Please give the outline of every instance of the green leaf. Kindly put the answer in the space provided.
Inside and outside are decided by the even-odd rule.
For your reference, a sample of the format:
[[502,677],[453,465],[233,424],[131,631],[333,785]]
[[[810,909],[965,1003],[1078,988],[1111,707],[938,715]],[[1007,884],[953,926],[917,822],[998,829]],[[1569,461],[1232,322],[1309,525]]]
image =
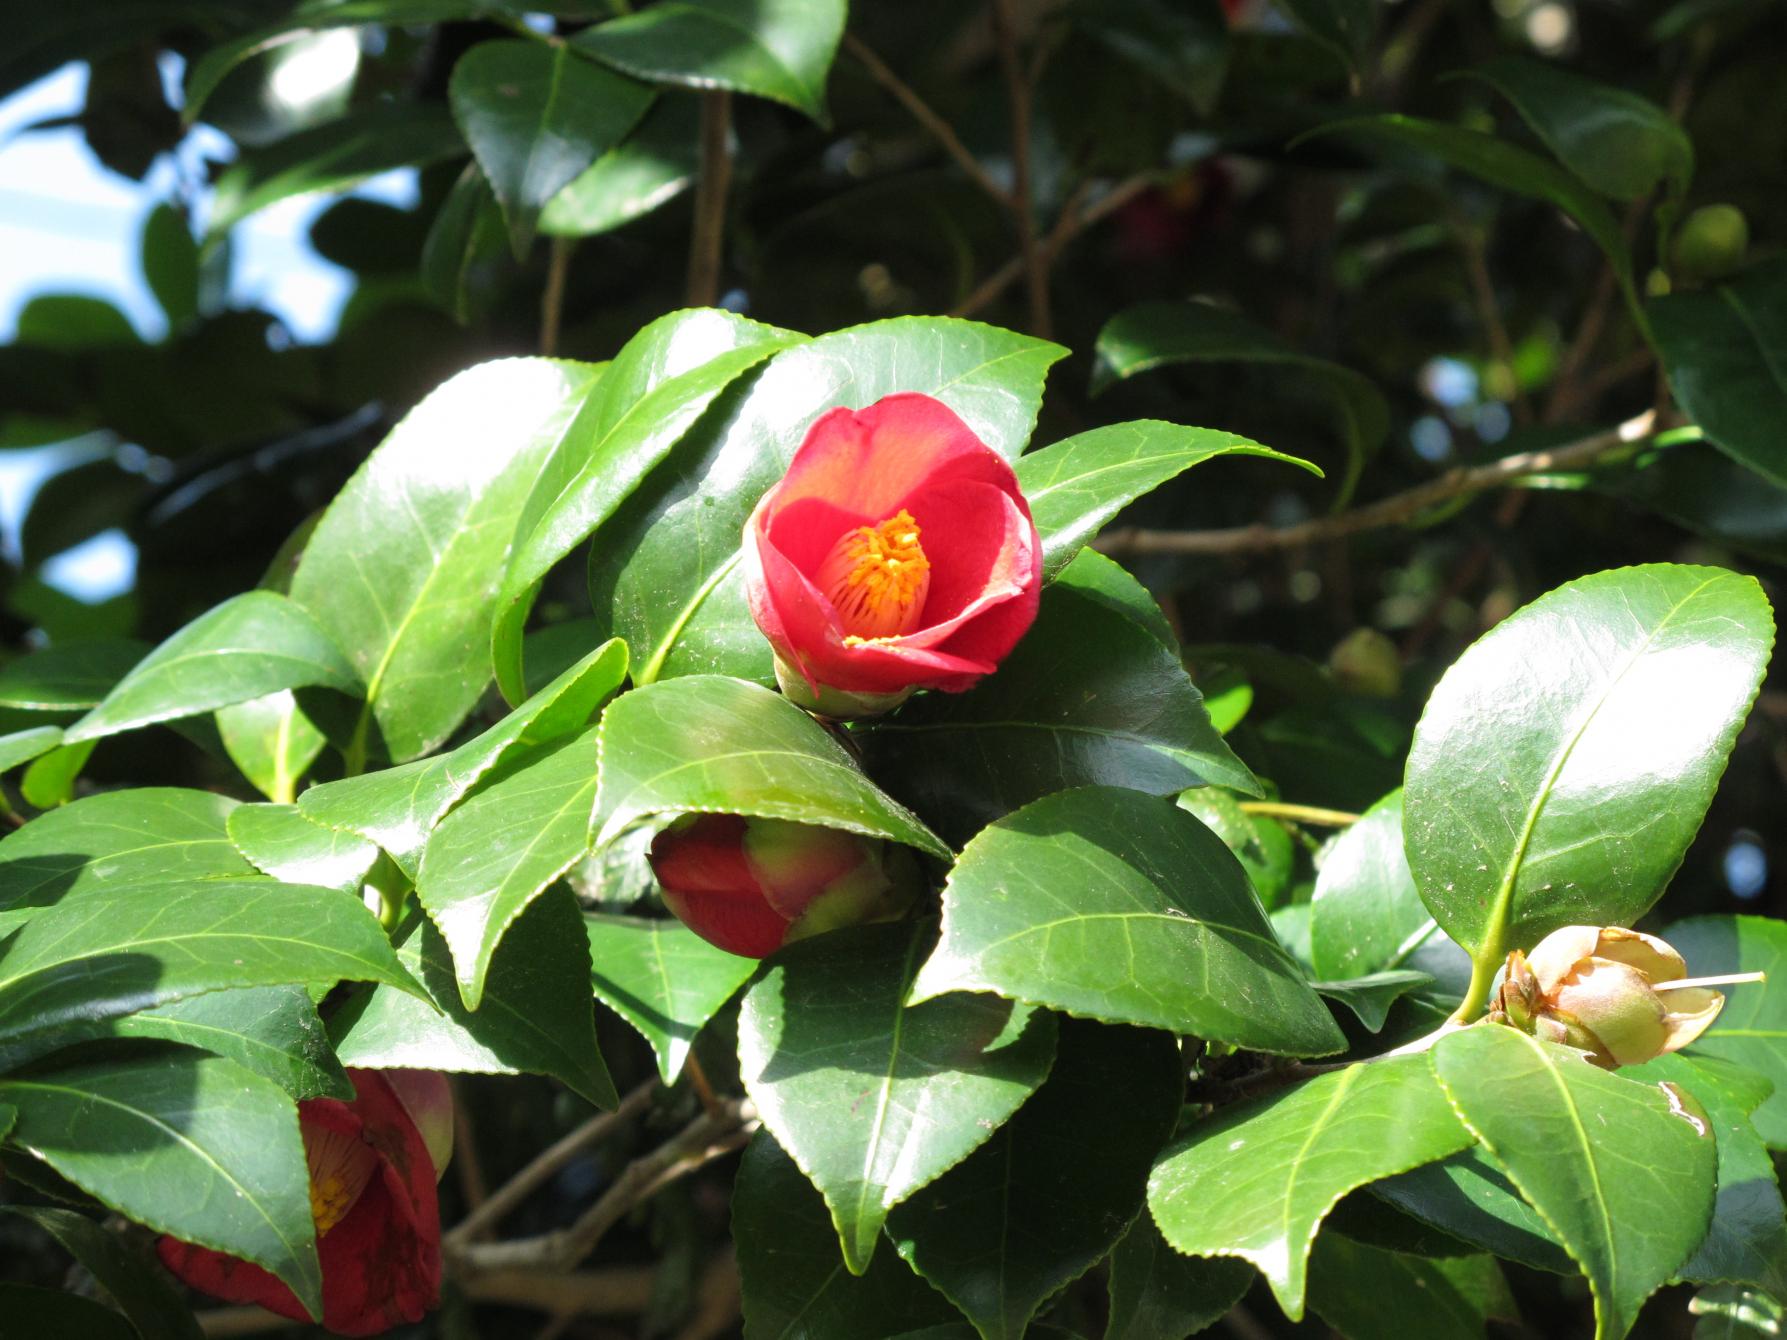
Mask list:
[[200,270],[199,250],[183,214],[165,202],[151,210],[144,221],[140,245],[141,267],[146,281],[166,317],[171,331],[178,331],[195,320],[199,312]]
[[1564,585],[1522,609],[1468,649],[1435,687],[1414,737],[1404,798],[1406,850],[1421,896],[1440,925],[1486,969],[1498,968],[1507,952],[1566,924],[1630,924],[1660,897],[1699,827],[1760,681],[1773,639],[1772,613],[1756,580],[1719,569],[1660,564],[1595,574]]
[[1145,419],[1094,429],[1021,457],[1015,466],[1019,485],[1029,505],[1043,545],[1044,578],[1051,581],[1122,507],[1195,465],[1218,455],[1233,454],[1265,457],[1298,465],[1319,476],[1322,472],[1311,463],[1275,451],[1229,433]]
[[[1234,362],[1294,368],[1315,381],[1333,402],[1349,457],[1337,491],[1341,500],[1350,497],[1365,460],[1382,444],[1389,427],[1388,406],[1372,381],[1342,365],[1306,355],[1240,314],[1202,302],[1156,301],[1130,307],[1107,321],[1096,339],[1092,392],[1097,396],[1116,382],[1162,366],[1188,362]],[[1180,430],[1207,433],[1210,441],[1230,443],[1225,450],[1242,450],[1247,440],[1205,430]],[[1246,454],[1270,454],[1321,473],[1306,462],[1260,449]]]
[[1121,614],[1147,631],[1164,646],[1177,650],[1177,638],[1159,602],[1127,569],[1098,551],[1088,548],[1080,551],[1056,576],[1054,585],[1068,588]]
[[1510,101],[1522,118],[1567,168],[1601,194],[1620,201],[1637,201],[1649,195],[1666,179],[1673,195],[1685,194],[1694,173],[1694,146],[1685,131],[1658,106],[1633,92],[1584,77],[1558,66],[1527,57],[1502,56],[1459,72],[1490,85]]
[[1477,1255],[1435,1259],[1375,1248],[1329,1232],[1316,1243],[1310,1262],[1310,1307],[1348,1340],[1395,1340],[1418,1334],[1425,1340],[1483,1340],[1489,1319],[1516,1319],[1518,1315],[1505,1278],[1493,1257]]
[[618,1098],[597,1043],[587,982],[590,969],[575,898],[566,890],[554,890],[539,898],[514,921],[493,960],[479,1007],[474,1013],[462,1003],[447,945],[426,918],[416,918],[398,948],[399,961],[427,990],[430,1004],[381,985],[355,990],[332,1016],[330,1029],[343,1064],[371,1068],[414,1068],[490,1074],[530,1073],[554,1076],[597,1107],[614,1108]]
[[699,101],[694,97],[665,95],[659,98],[631,134],[605,153],[546,204],[539,221],[539,231],[547,236],[582,237],[607,233],[649,213],[687,190],[697,177]]
[[131,639],[99,639],[55,645],[15,659],[0,668],[0,707],[45,712],[81,712],[93,708],[148,653],[148,646]]
[[1298,853],[1286,828],[1273,818],[1245,813],[1233,793],[1214,786],[1184,791],[1175,802],[1214,832],[1237,858],[1264,907],[1274,909],[1289,895]]
[[721,88],[779,101],[828,126],[824,85],[846,22],[846,0],[673,0],[584,30],[572,44],[637,78],[695,88]]
[[226,751],[247,779],[269,799],[287,801],[295,792],[298,780],[320,754],[326,742],[323,733],[309,719],[290,690],[284,690],[218,710],[215,720]]
[[407,761],[436,747],[454,730],[481,694],[491,675],[487,637],[505,555],[532,479],[565,434],[596,381],[597,372],[586,365],[540,359],[507,359],[478,365],[445,382],[404,418],[331,503],[312,535],[293,579],[292,597],[312,611],[347,653],[365,685],[367,707],[350,748],[364,758],[374,722],[392,760]]
[[738,1257],[746,1340],[837,1340],[841,1337],[893,1334],[955,1319],[958,1314],[893,1252],[881,1252],[863,1276],[851,1275],[844,1267],[825,1203],[766,1129],[759,1131],[744,1152],[732,1193],[732,1226]]
[[650,105],[654,95],[649,87],[580,58],[565,45],[518,39],[480,42],[457,61],[450,80],[449,99],[454,116],[507,216],[513,252],[520,258],[528,249],[541,208],[603,154],[623,139]]
[[68,804],[72,801],[74,787],[97,742],[59,745],[31,760],[20,782],[20,793],[30,805],[43,810],[51,810]]
[[770,960],[763,974],[745,993],[739,1024],[739,1059],[742,1082],[768,1128],[826,1199],[849,1270],[860,1275],[867,1269],[890,1210],[981,1146],[1041,1084],[1054,1058],[1055,1028],[1052,1016],[988,996],[952,995],[907,1010],[903,1004],[930,930],[909,922],[834,932],[790,945]]
[[1312,986],[1322,997],[1339,1001],[1352,1011],[1368,1032],[1377,1033],[1383,1029],[1390,1007],[1399,999],[1413,990],[1434,984],[1433,975],[1419,971],[1402,969],[1374,972],[1354,978],[1313,981]]
[[142,659],[93,710],[67,729],[64,739],[73,744],[254,699],[287,687],[322,686],[358,696],[359,685],[352,667],[321,624],[299,605],[271,591],[253,591],[234,597],[187,624]]
[[962,852],[943,890],[943,939],[918,976],[911,999],[915,1003],[947,992],[984,990],[1077,1015],[1165,1029],[1277,1054],[1320,1055],[1341,1050],[1343,1037],[1289,952],[1275,939],[1244,872],[1218,837],[1172,802],[1117,787],[1089,787],[1045,797],[982,831]]
[[106,886],[104,896],[73,899],[38,913],[10,941],[0,967],[0,1067],[10,1066],[103,1031],[108,1020],[207,991],[233,987],[344,979],[385,981],[406,989],[420,990],[398,963],[375,918],[358,900],[335,891],[280,884],[255,877]]
[[328,828],[304,816],[294,804],[245,804],[229,812],[226,823],[228,835],[242,855],[260,872],[288,883],[320,886],[356,894],[380,855],[376,845],[354,833]]
[[305,985],[289,984],[207,992],[119,1018],[109,1027],[111,1036],[149,1038],[182,1044],[221,1056],[277,1084],[295,1099],[325,1096],[351,1101],[355,1090],[330,1047],[324,1027]]
[[1376,7],[1373,0],[1285,0],[1285,8],[1292,19],[1307,35],[1334,54],[1351,70],[1357,71],[1372,40]]
[[93,1300],[63,1291],[13,1283],[0,1283],[0,1315],[7,1319],[9,1329],[20,1327],[14,1334],[44,1336],[80,1335],[88,1340],[139,1340],[138,1333],[119,1313]]
[[1472,1138],[1456,1118],[1420,1055],[1354,1065],[1324,1074],[1279,1094],[1223,1109],[1198,1124],[1157,1163],[1149,1188],[1149,1207],[1166,1240],[1179,1251],[1199,1255],[1236,1255],[1253,1263],[1266,1278],[1285,1313],[1295,1321],[1303,1315],[1308,1255],[1324,1217],[1345,1194],[1370,1182],[1443,1158],[1466,1147]]
[[1117,55],[1151,76],[1162,87],[1182,97],[1205,119],[1215,111],[1229,63],[1230,39],[1227,16],[1216,0],[1199,0],[1187,5],[1161,0],[1081,0],[1069,11],[1076,26]]
[[1629,1079],[1671,1082],[1699,1100],[1712,1126],[1717,1148],[1717,1186],[1712,1218],[1705,1238],[1677,1273],[1682,1278],[1701,1283],[1730,1282],[1752,1284],[1775,1296],[1787,1296],[1787,1218],[1773,1161],[1751,1121],[1742,1084],[1748,1073],[1705,1059],[1670,1054],[1623,1072]]
[[729,954],[706,942],[677,921],[588,914],[583,917],[591,962],[590,979],[596,998],[627,1020],[651,1045],[663,1082],[674,1083],[690,1053],[697,1034],[757,969],[758,961]]
[[511,258],[502,212],[491,186],[476,161],[466,164],[440,208],[425,238],[421,254],[420,279],[431,299],[463,326],[485,314],[491,295],[491,274],[500,273]]
[[628,693],[607,709],[601,727],[601,788],[595,828],[597,846],[606,845],[634,824],[660,814],[715,811],[804,822],[889,839],[946,859],[951,851],[915,817],[876,788],[826,728],[782,697],[757,685],[717,676],[698,676],[652,684]]
[[219,176],[208,223],[207,243],[213,245],[236,223],[282,199],[315,191],[340,191],[394,168],[421,166],[462,155],[466,150],[452,119],[443,108],[426,103],[393,101],[374,104],[245,154]]
[[1512,1028],[1486,1025],[1464,1029],[1440,1040],[1431,1053],[1432,1066],[1458,1113],[1580,1264],[1595,1294],[1596,1340],[1617,1340],[1627,1334],[1643,1301],[1678,1270],[1705,1233],[1713,1202],[1716,1156],[1711,1126],[1692,1098],[1680,1090],[1635,1081],[1591,1066],[1579,1053],[1529,1037]]
[[[893,1212],[887,1232],[909,1264],[964,1312],[984,1340],[1022,1340],[1041,1304],[1106,1256],[1142,1208],[1150,1162],[1173,1128],[1183,1091],[1183,1071],[1175,1041],[1162,1033],[1063,1020],[1055,1063],[1042,1087],[983,1147]],[[1096,1155],[1088,1158],[1082,1139],[1095,1141]]]
[[147,787],[96,794],[45,814],[0,841],[0,936],[21,923],[37,908],[126,884],[252,875],[253,870],[228,839],[225,821],[238,802],[212,793],[174,788]]
[[1747,269],[1730,282],[1706,290],[1679,292],[1653,300],[1650,306],[1657,346],[1676,398],[1719,450],[1778,485],[1787,486],[1787,452],[1768,426],[1787,414],[1787,321],[1780,315],[1787,302],[1787,260],[1776,260]]
[[1322,860],[1313,893],[1311,920],[1311,947],[1314,970],[1325,979],[1340,980],[1406,968],[1419,968],[1445,940],[1419,895],[1404,850],[1403,794],[1400,789],[1383,798],[1337,838]]
[[1693,1044],[1693,1051],[1738,1064],[1773,1083],[1773,1094],[1753,1113],[1754,1126],[1769,1146],[1787,1149],[1787,1013],[1787,925],[1773,918],[1754,916],[1704,916],[1676,922],[1664,932],[1666,940],[1683,955],[1691,975],[1702,976],[1761,971],[1768,974],[1767,982],[1727,988],[1725,1005],[1713,1025]]
[[0,1101],[17,1108],[18,1118],[9,1140],[127,1217],[160,1232],[255,1262],[284,1281],[313,1316],[321,1316],[321,1282],[308,1194],[309,1179],[295,1107],[283,1090],[225,1060],[174,1050],[0,1078]]
[[486,784],[443,819],[428,838],[416,882],[417,896],[450,949],[461,996],[468,1010],[479,1009],[495,952],[509,926],[531,902],[591,848],[591,817],[597,792],[597,728],[593,726],[544,747]]
[[499,684],[512,701],[520,696],[524,682],[521,633],[540,586],[552,568],[610,517],[728,385],[764,359],[803,337],[717,310],[699,309],[670,313],[647,326],[626,344],[603,376],[556,451],[543,463],[518,517],[515,546],[504,575],[491,637]]
[[1523,1199],[1500,1165],[1478,1146],[1443,1160],[1373,1184],[1370,1192],[1420,1221],[1499,1256],[1537,1269],[1562,1274],[1574,1274],[1576,1267],[1549,1227]]
[[60,726],[38,726],[0,736],[0,772],[8,771],[59,748],[63,739],[63,732]]
[[1258,795],[1260,786],[1215,730],[1177,654],[1110,605],[1060,582],[1044,591],[1035,625],[1009,657],[970,693],[926,695],[851,732],[863,745],[867,767],[957,842],[992,820],[1052,792],[1083,785],[1116,785],[1167,796],[1192,786],[1214,782]]
[[1111,1254],[1109,1272],[1109,1319],[1103,1340],[1159,1340],[1162,1336],[1187,1337],[1212,1325],[1240,1301],[1253,1282],[1256,1273],[1246,1262],[1230,1258],[1199,1258],[1179,1254],[1164,1240],[1149,1214],[1141,1214]]
[[905,317],[849,328],[780,352],[747,387],[739,387],[687,434],[659,471],[622,508],[591,552],[590,585],[595,614],[634,648],[638,683],[676,675],[720,672],[770,683],[772,654],[749,614],[740,562],[742,529],[760,497],[781,478],[814,420],[839,405],[864,407],[893,392],[921,392],[942,399],[988,445],[1015,460],[1033,430],[1047,369],[1067,352],[1058,346],[989,326],[947,318]]
[[[34,1224],[74,1256],[128,1318],[139,1340],[200,1340],[202,1331],[161,1266],[140,1248],[82,1214],[59,1208],[8,1204],[5,1210]],[[52,1335],[58,1332],[37,1331],[38,1335]],[[19,1315],[8,1310],[5,1314],[11,1319]],[[88,1336],[86,1330],[68,1333]]]
[[490,729],[444,755],[310,788],[300,798],[299,809],[306,817],[330,827],[360,833],[386,851],[411,880],[415,880],[430,833],[445,814],[491,771],[586,726],[627,676],[626,644],[611,639],[587,654]]

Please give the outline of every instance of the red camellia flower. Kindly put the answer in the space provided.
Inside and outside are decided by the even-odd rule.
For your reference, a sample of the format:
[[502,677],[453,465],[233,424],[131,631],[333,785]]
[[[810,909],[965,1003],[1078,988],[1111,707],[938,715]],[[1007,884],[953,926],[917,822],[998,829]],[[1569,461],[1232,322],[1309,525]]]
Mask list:
[[[343,1336],[367,1336],[420,1320],[438,1301],[441,1267],[436,1181],[452,1148],[452,1106],[446,1078],[436,1072],[348,1070],[357,1094],[352,1103],[322,1097],[299,1102],[300,1128],[309,1167],[311,1204],[318,1240],[325,1328]],[[293,1292],[272,1274],[249,1262],[165,1236],[158,1253],[169,1270],[192,1287],[231,1302],[255,1304],[296,1321],[309,1319]]]
[[845,831],[787,821],[726,814],[702,814],[682,816],[654,838],[649,858],[666,903],[685,925],[723,950],[746,957],[764,957],[788,940],[849,924],[893,917],[907,909],[916,891],[916,869],[904,847]]
[[745,529],[746,582],[753,616],[776,653],[778,679],[791,699],[827,716],[857,716],[890,709],[919,687],[961,692],[992,671],[1032,625],[1040,594],[1041,544],[1011,467],[945,405],[925,394],[890,395],[863,410],[834,409],[814,423],[782,480],[762,498]]

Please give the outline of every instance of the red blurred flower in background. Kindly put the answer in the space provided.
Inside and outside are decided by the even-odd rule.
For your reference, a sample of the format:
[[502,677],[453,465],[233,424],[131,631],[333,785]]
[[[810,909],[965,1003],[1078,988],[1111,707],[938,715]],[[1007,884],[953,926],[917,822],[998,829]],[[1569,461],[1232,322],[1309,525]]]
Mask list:
[[[310,1196],[322,1276],[324,1327],[343,1336],[366,1336],[421,1319],[438,1301],[441,1271],[440,1236],[436,1183],[452,1149],[452,1105],[446,1077],[431,1071],[348,1070],[357,1094],[351,1103],[323,1097],[298,1103],[300,1127],[310,1172]],[[290,1288],[267,1271],[246,1261],[165,1236],[158,1247],[161,1260],[175,1275],[194,1288],[231,1302],[255,1304],[293,1320],[310,1320]]]
[[835,829],[784,821],[727,814],[685,815],[655,837],[649,858],[667,905],[686,926],[721,949],[746,957],[763,957],[794,938],[845,925],[897,916],[909,906],[918,886],[912,856],[898,845]]
[[918,687],[960,692],[994,669],[1034,621],[1040,592],[1041,545],[1011,467],[944,404],[923,394],[890,395],[863,410],[834,409],[814,423],[781,481],[762,498],[745,529],[746,582],[753,616],[776,653],[778,679],[791,699],[827,716],[854,716],[889,710]]

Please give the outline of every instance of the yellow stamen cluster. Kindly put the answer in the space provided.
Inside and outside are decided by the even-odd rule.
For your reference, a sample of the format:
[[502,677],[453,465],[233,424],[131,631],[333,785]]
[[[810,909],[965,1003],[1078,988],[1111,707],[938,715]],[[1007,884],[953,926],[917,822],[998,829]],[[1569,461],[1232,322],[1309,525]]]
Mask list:
[[361,1196],[377,1169],[377,1157],[369,1146],[357,1136],[313,1126],[305,1126],[303,1134],[310,1179],[310,1202],[317,1233],[320,1237],[340,1222]]
[[850,644],[906,635],[920,626],[930,582],[930,565],[919,542],[920,528],[905,509],[874,526],[857,527],[841,536],[820,566],[816,582],[836,608]]

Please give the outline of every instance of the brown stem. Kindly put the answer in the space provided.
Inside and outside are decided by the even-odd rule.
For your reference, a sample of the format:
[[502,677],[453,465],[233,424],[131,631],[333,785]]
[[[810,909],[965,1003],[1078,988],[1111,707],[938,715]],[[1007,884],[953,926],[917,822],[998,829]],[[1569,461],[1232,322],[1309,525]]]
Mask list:
[[542,300],[539,346],[541,355],[549,357],[556,353],[561,326],[562,314],[570,257],[575,245],[575,239],[566,237],[552,239],[549,254],[549,265]]
[[[1043,244],[1051,264],[1072,240],[1089,228],[1129,202],[1149,186],[1151,178],[1138,174],[1119,183],[1096,201],[1082,210],[1074,207],[1087,191],[1084,184],[1077,190]],[[949,315],[960,317],[972,316],[994,302],[1014,283],[1025,275],[1022,258],[1012,258],[990,275]]]
[[724,90],[711,90],[702,94],[700,129],[700,159],[685,297],[689,306],[712,306],[718,301],[722,258],[725,216],[732,166],[730,147],[731,128],[730,93]]
[[1167,531],[1132,528],[1112,532],[1094,543],[1096,548],[1110,555],[1165,554],[1229,555],[1301,547],[1365,531],[1405,523],[1438,504],[1500,486],[1516,485],[1527,475],[1586,467],[1607,453],[1651,436],[1657,417],[1654,410],[1648,410],[1616,427],[1555,449],[1517,454],[1480,467],[1456,469],[1438,478],[1369,505],[1295,525],[1275,528],[1261,524],[1212,531]]
[[455,1118],[453,1132],[455,1170],[462,1194],[468,1204],[476,1209],[487,1198],[487,1185],[477,1147],[474,1127],[471,1121],[461,1081],[456,1077],[451,1077],[450,1086]]
[[1049,337],[1051,324],[1049,301],[1049,259],[1038,238],[1035,225],[1031,162],[1031,97],[1018,50],[1015,19],[1012,10],[1013,0],[992,0],[991,11],[998,52],[1006,83],[1012,138],[1014,212],[1029,302],[1029,325],[1031,333],[1041,338]]
[[[1588,360],[1599,340],[1608,319],[1617,290],[1616,276],[1611,262],[1604,262],[1578,328],[1560,363],[1552,394],[1546,406],[1542,421],[1551,424],[1564,422],[1574,415],[1584,396],[1581,378]],[[1641,199],[1629,205],[1622,222],[1622,231],[1629,248],[1643,217],[1647,199]]]
[[1479,319],[1487,334],[1492,357],[1509,388],[1514,419],[1521,426],[1530,425],[1533,415],[1531,402],[1517,380],[1512,345],[1495,294],[1487,263],[1485,237],[1468,222],[1460,221],[1456,231],[1463,253]]

